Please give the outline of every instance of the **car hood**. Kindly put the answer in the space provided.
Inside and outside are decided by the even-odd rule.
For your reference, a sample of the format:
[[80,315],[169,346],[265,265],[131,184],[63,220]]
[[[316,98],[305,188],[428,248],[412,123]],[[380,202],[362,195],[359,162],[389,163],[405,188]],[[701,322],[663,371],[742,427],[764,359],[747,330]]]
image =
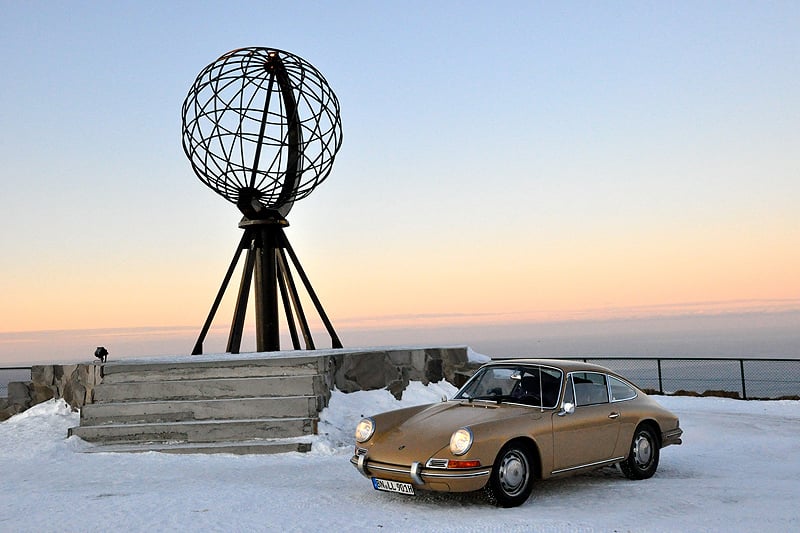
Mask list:
[[483,402],[449,401],[423,407],[418,410],[410,410],[406,413],[401,412],[387,413],[374,417],[376,424],[376,433],[369,442],[358,445],[367,449],[370,457],[377,460],[394,464],[410,464],[415,461],[424,461],[440,453],[444,449],[449,456],[449,441],[453,432],[462,427],[469,426],[475,435],[476,440],[481,438],[481,426],[501,424],[511,418],[525,416],[532,420],[543,416],[539,412],[528,407]]

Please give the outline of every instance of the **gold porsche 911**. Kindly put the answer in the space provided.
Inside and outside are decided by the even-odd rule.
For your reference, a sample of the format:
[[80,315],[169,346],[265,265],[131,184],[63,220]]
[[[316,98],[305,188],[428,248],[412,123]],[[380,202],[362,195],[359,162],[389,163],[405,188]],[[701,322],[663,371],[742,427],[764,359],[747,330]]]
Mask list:
[[378,490],[414,495],[416,490],[464,492],[484,489],[491,503],[511,508],[527,501],[536,480],[569,475],[604,466],[618,464],[624,475],[633,480],[650,478],[656,472],[661,448],[681,442],[682,431],[678,418],[623,377],[603,367],[579,362],[551,360],[508,360],[492,362],[482,366],[451,400],[388,412],[360,420],[355,432],[356,446],[351,462]]

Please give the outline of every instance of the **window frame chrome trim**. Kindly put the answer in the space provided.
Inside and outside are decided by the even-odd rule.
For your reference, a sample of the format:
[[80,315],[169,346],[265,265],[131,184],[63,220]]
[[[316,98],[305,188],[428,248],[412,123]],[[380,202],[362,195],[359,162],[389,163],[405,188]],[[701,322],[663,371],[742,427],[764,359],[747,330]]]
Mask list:
[[554,406],[550,407],[539,406],[535,406],[508,401],[503,401],[498,404],[496,400],[486,399],[472,400],[469,398],[457,398],[458,394],[469,386],[478,376],[479,372],[474,373],[460,389],[452,396],[451,401],[468,402],[478,402],[478,401],[490,403],[493,405],[512,405],[533,408],[541,411],[548,410],[558,410],[562,404],[563,398],[562,390],[565,380],[569,373],[560,367],[544,364],[522,363],[514,363],[513,361],[506,360],[493,363],[489,363],[478,370],[484,370],[490,368],[504,367],[529,369],[532,368],[543,368],[553,370],[559,373],[561,377],[558,388],[558,396]]
[[[609,374],[606,374],[608,390],[608,393],[610,401],[609,403],[617,403],[632,400],[638,398],[638,388],[631,383],[621,377]],[[616,400],[610,399],[614,397],[611,390],[611,386],[610,379],[616,379],[631,388],[634,393],[633,397]]]

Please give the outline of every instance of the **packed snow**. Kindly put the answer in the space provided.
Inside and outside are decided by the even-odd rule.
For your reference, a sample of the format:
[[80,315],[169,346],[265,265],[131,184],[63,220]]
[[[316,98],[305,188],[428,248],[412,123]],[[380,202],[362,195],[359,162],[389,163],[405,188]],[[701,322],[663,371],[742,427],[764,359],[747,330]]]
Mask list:
[[657,475],[646,481],[628,481],[614,467],[571,478],[540,482],[526,504],[514,509],[493,508],[476,495],[426,494],[414,497],[377,492],[350,464],[353,427],[362,416],[414,404],[435,402],[456,392],[445,382],[426,386],[412,382],[400,402],[384,390],[346,394],[335,391],[323,414],[311,453],[264,456],[79,453],[91,446],[75,437],[66,438],[68,428],[79,424],[79,416],[62,401],[48,401],[0,424],[0,531],[161,531],[172,530],[233,531],[789,531],[800,531],[800,401],[749,402],[718,398],[657,397],[658,401],[681,417],[685,444],[664,449]]

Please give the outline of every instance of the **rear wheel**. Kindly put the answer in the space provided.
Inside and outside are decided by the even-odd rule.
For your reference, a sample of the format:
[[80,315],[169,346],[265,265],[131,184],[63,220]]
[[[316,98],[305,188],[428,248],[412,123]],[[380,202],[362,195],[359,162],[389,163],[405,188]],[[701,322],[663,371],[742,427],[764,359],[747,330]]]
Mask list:
[[534,470],[529,452],[522,445],[512,443],[505,446],[499,454],[494,464],[486,490],[490,502],[501,507],[513,507],[518,506],[525,502],[531,493],[533,486]]
[[619,465],[624,475],[630,479],[637,480],[646,479],[653,476],[658,466],[660,449],[658,440],[654,431],[650,426],[639,426],[634,433],[628,458]]

